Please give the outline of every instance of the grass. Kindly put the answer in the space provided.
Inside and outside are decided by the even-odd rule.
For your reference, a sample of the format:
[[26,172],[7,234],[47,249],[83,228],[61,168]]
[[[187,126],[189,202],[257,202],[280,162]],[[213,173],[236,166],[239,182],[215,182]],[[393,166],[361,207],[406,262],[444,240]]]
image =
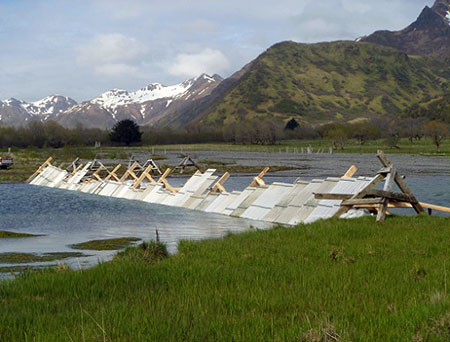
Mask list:
[[9,341],[301,341],[445,341],[450,339],[450,259],[448,252],[450,231],[449,218],[422,217],[393,217],[377,225],[372,217],[353,220],[329,220],[290,229],[282,228],[227,236],[223,239],[180,243],[178,254],[166,258],[165,253],[154,244],[149,248],[137,247],[129,248],[114,260],[84,271],[52,270],[26,272],[17,279],[0,282],[0,340]]
[[41,255],[30,253],[0,253],[0,263],[8,263],[12,264],[19,263],[48,262],[70,258],[86,256],[84,254],[77,252],[52,252],[50,253],[46,253]]
[[8,231],[0,231],[0,238],[21,238],[32,237],[41,236],[39,235],[23,233],[20,233]]
[[[63,163],[68,163],[79,157],[83,159],[94,159],[97,154],[102,158],[114,159],[118,162],[125,160],[135,151],[141,151],[156,152],[153,156],[158,160],[163,160],[167,158],[164,154],[168,151],[181,151],[185,152],[200,151],[260,152],[272,153],[301,152],[302,148],[306,152],[307,147],[311,146],[314,154],[319,150],[327,154],[332,142],[327,140],[292,140],[279,142],[275,145],[244,145],[224,143],[206,144],[172,145],[129,147],[105,147],[101,149],[95,149],[91,147],[67,147],[59,149],[46,148],[40,149],[13,149],[14,165],[10,170],[0,170],[0,183],[25,182],[49,156],[53,156],[56,165]],[[418,142],[411,143],[406,139],[401,139],[398,145],[399,149],[386,146],[384,140],[377,140],[369,141],[362,145],[357,144],[354,140],[349,140],[343,149],[334,150],[334,153],[365,153],[376,154],[377,150],[382,149],[387,153],[420,154],[431,156],[450,156],[450,139],[445,140],[441,147],[441,153],[436,153],[436,148],[429,139],[423,139]],[[259,172],[263,167],[258,166],[246,166],[225,164],[221,161],[205,160],[205,163],[221,172],[227,171],[237,173]],[[281,167],[271,167],[271,172],[288,170],[292,168],[279,166]],[[162,167],[173,166],[163,164]],[[121,168],[123,173],[125,168]]]
[[142,239],[131,237],[126,237],[122,238],[107,239],[99,240],[93,240],[77,244],[70,245],[71,248],[81,250],[118,250],[123,248],[127,246],[133,242],[139,241]]

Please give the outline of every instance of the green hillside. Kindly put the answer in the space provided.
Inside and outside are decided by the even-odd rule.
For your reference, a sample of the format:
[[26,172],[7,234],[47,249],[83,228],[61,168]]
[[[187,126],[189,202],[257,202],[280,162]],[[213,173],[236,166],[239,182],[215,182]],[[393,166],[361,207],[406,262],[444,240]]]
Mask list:
[[211,126],[215,126],[253,118],[279,117],[281,121],[294,117],[300,122],[323,123],[334,121],[348,121],[375,117],[398,116],[414,104],[448,93],[449,83],[448,79],[449,67],[445,62],[418,57],[412,57],[392,49],[367,43],[347,42],[339,42],[312,44],[303,44],[291,42],[284,42],[275,45],[262,54],[242,71],[239,79],[224,90],[213,100],[209,99],[209,106],[196,116],[195,120]]

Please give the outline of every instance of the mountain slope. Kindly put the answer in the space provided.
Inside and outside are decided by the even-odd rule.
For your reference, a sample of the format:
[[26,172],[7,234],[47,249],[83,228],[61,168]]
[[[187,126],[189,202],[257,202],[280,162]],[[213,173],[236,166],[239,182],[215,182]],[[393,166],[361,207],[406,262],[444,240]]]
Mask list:
[[432,8],[426,6],[416,21],[406,28],[400,31],[378,31],[366,37],[364,37],[359,41],[374,43],[380,45],[392,47],[411,55],[423,55],[445,57],[450,57],[450,0],[437,0]]
[[[423,99],[441,95],[448,90],[447,64],[418,57],[413,58],[392,49],[366,43],[340,42],[313,44],[302,44],[291,42],[283,42],[273,46],[234,76],[232,81],[225,80],[211,95],[195,104],[201,111],[191,111],[197,115],[189,119],[211,126],[218,126],[251,118],[278,118],[283,121],[294,116],[299,121],[314,123],[397,115],[412,104]],[[178,113],[177,118],[183,117],[183,113]]]

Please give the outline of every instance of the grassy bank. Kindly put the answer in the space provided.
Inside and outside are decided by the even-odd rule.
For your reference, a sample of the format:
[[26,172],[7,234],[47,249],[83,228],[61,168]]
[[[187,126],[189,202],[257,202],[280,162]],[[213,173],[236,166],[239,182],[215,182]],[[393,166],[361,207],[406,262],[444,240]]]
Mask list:
[[218,240],[182,243],[177,255],[159,260],[165,255],[151,249],[131,248],[115,260],[84,271],[56,270],[27,273],[18,279],[0,284],[0,340],[9,341],[304,341],[442,341],[450,339],[450,264],[449,245],[450,219],[432,217],[403,218],[395,217],[376,225],[373,218],[353,220],[330,220],[291,229],[280,228],[268,231],[251,232]]

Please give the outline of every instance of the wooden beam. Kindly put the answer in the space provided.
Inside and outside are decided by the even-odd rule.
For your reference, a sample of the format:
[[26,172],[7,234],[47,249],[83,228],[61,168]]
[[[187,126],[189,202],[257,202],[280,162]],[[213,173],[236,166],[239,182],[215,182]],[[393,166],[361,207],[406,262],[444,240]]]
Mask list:
[[103,181],[101,177],[100,178],[99,174],[103,169],[107,169],[102,165],[100,165],[100,166],[93,174],[93,178],[94,176],[97,180],[102,181]]
[[211,190],[211,192],[215,192],[222,193],[227,191],[223,185],[224,182],[226,182],[230,176],[229,172],[225,172],[222,176],[214,185]]
[[[353,195],[351,199],[360,199],[364,198],[369,191],[375,188],[376,184],[377,185],[385,179],[385,176],[379,174],[373,178],[371,182],[361,191],[357,194]],[[332,216],[337,218],[346,213],[350,210],[352,206],[350,205],[345,205],[341,204],[341,208]]]
[[[386,193],[391,192],[394,183],[394,179],[397,173],[396,169],[391,166],[386,178],[383,190]],[[381,222],[385,220],[387,210],[389,201],[389,199],[383,196],[380,204],[378,209],[377,218],[377,222]]]
[[362,199],[352,199],[346,200],[342,202],[342,205],[347,206],[361,205],[372,204],[382,204],[384,203],[384,199],[382,198],[366,198]]
[[405,202],[409,202],[413,203],[416,199],[407,194],[403,193],[393,192],[381,190],[371,190],[367,195],[371,196],[389,198],[387,199],[396,201]]
[[137,161],[136,161],[130,166],[129,170],[128,168],[122,177],[121,177],[119,181],[122,182],[123,182],[131,175],[133,176],[134,174],[134,178],[137,179],[137,176],[133,173],[134,169],[139,165]]
[[[449,213],[450,213],[450,208],[442,206],[421,202],[420,201],[421,207],[442,212]],[[399,208],[397,209],[413,208],[412,204],[408,202],[389,201],[388,206],[388,208]],[[375,208],[375,205],[367,204],[357,204],[353,207],[360,208]]]
[[164,179],[160,182],[164,185],[164,187],[173,193],[177,193],[180,189],[181,188],[176,188],[170,185],[166,179]]
[[162,183],[162,181],[166,179],[168,177],[172,170],[170,169],[172,168],[167,168],[163,174],[161,176],[158,181],[158,183]]
[[354,176],[358,170],[358,167],[354,165],[352,165],[342,177],[343,178],[350,178]]
[[75,175],[75,173],[79,171],[83,166],[83,164],[80,164],[75,168],[74,169],[71,173],[71,176]]
[[144,179],[146,178],[152,183],[156,183],[156,182],[151,176],[149,173],[153,167],[153,165],[149,164],[143,172],[142,170],[142,172],[138,179],[137,179],[133,185],[134,189],[138,189]]
[[264,177],[269,170],[270,169],[269,167],[265,167],[259,174],[258,176],[254,177],[253,181],[252,182],[249,186],[250,187],[260,186],[264,186],[265,184],[265,183],[262,178]]
[[347,200],[353,197],[353,195],[351,194],[342,194],[324,193],[314,193],[315,199],[320,200]]
[[[414,203],[412,203],[414,210],[418,213],[423,213],[424,211],[423,207],[421,206],[419,202],[415,197],[413,193],[408,186],[401,176],[397,173],[396,174],[394,180],[402,192],[411,196],[415,199]],[[392,167],[392,163],[388,160],[383,151],[379,150],[377,154],[377,156],[380,161],[383,165],[385,167]]]
[[108,171],[108,173],[107,178],[106,176],[104,180],[105,182],[109,180],[111,179],[109,178],[114,178],[118,183],[120,180],[117,175],[116,173],[120,168],[123,165],[119,164],[111,171]]
[[49,157],[32,175],[27,179],[27,183],[32,181],[36,176],[42,172],[44,168],[50,165],[53,158],[51,157]]

